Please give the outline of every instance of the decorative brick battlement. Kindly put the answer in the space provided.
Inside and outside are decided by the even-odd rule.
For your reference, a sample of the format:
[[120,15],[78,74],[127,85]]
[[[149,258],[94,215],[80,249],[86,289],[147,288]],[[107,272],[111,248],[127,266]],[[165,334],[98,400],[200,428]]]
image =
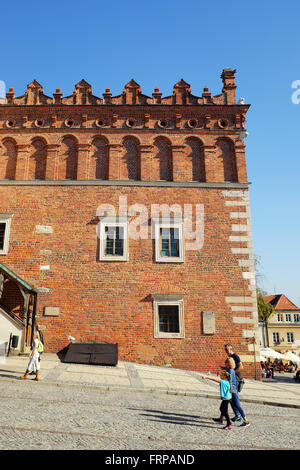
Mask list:
[[93,95],[91,86],[83,79],[76,85],[72,95],[63,97],[58,87],[52,98],[44,94],[42,86],[35,80],[28,85],[24,95],[16,97],[12,87],[6,95],[6,104],[0,106],[0,179],[17,180],[103,180],[225,182],[247,182],[243,136],[248,105],[236,103],[235,92],[235,70],[224,69],[221,76],[223,83],[222,94],[212,97],[206,86],[201,97],[192,95],[190,85],[182,80],[175,85],[171,96],[163,97],[156,87],[152,98],[143,94],[139,85],[133,79],[125,86],[122,94],[113,97],[107,87],[102,99]]
[[25,94],[18,97],[15,96],[14,88],[10,86],[9,91],[6,95],[6,104],[9,105],[62,105],[123,105],[204,105],[229,105],[236,104],[235,89],[235,70],[227,68],[223,70],[221,77],[223,81],[223,86],[222,93],[212,97],[207,87],[204,87],[202,96],[199,97],[192,94],[190,85],[182,79],[173,86],[173,95],[162,97],[158,87],[156,87],[151,97],[143,94],[140,86],[132,79],[124,87],[122,94],[115,96],[111,95],[110,88],[106,88],[102,98],[93,95],[92,86],[83,79],[76,84],[72,95],[64,97],[58,87],[52,98],[44,93],[43,87],[35,79],[28,85]]

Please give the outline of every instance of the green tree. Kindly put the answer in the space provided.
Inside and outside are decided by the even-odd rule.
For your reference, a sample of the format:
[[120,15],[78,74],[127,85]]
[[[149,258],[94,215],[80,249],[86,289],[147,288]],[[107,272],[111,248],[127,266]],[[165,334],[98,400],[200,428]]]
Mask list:
[[263,298],[268,295],[261,287],[261,282],[262,284],[265,276],[262,274],[261,267],[261,257],[255,253],[254,258],[256,274],[257,296],[258,320],[263,324],[262,333],[263,341],[263,345],[269,346],[268,329],[268,321],[270,317],[274,311],[274,307],[268,302]]
[[270,316],[274,311],[274,307],[268,302],[264,299],[265,294],[267,293],[259,289],[257,289],[257,298],[258,318],[260,322],[262,322],[263,326],[262,333],[264,339],[263,340],[263,345],[268,347],[269,345],[268,324],[268,320]]
[[274,307],[268,302],[263,298],[266,294],[265,292],[259,289],[257,289],[257,298],[258,316],[260,321],[267,322],[270,316],[274,311]]
[[255,253],[254,257],[256,274],[257,296],[258,316],[260,321],[267,322],[268,319],[273,312],[275,308],[263,298],[268,295],[260,286],[264,278],[264,276],[261,271],[261,257]]

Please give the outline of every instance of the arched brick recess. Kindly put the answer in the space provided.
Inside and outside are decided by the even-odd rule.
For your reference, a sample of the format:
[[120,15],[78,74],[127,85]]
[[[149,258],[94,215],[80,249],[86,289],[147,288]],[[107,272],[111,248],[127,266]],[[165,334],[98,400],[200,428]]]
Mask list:
[[126,136],[123,140],[123,154],[120,163],[120,180],[139,180],[140,178],[139,152],[138,147],[141,143],[134,137],[130,136]]
[[203,144],[201,140],[195,137],[190,137],[185,140],[186,145],[184,155],[184,162],[186,181],[198,181],[202,182],[206,181],[205,172],[204,151]]
[[233,142],[228,139],[222,138],[217,140],[216,145],[216,157],[218,161],[219,168],[222,164],[223,178],[219,181],[225,181],[236,182],[238,181],[237,176],[237,171],[235,154]]
[[100,136],[93,139],[91,144],[89,164],[89,170],[88,179],[99,179],[103,180],[108,179],[108,155],[107,140]]
[[172,176],[172,153],[171,144],[169,140],[163,137],[158,137],[154,142],[154,147],[153,170],[153,180],[172,181],[173,177]]
[[1,144],[0,149],[0,179],[15,179],[16,168],[17,156],[17,149],[15,141],[12,139],[4,139]]
[[75,137],[71,136],[65,136],[62,140],[59,153],[58,175],[58,179],[61,180],[67,179],[76,180],[77,178],[78,153],[77,148],[77,141]]
[[3,295],[2,293],[1,303],[5,308],[16,315],[21,319],[23,319],[24,313],[24,299],[17,284],[11,280],[9,280],[4,284]]
[[37,179],[40,180],[44,180],[46,176],[47,155],[46,144],[45,140],[40,138],[36,138],[32,140],[30,147],[29,163],[28,174],[28,179],[33,180]]

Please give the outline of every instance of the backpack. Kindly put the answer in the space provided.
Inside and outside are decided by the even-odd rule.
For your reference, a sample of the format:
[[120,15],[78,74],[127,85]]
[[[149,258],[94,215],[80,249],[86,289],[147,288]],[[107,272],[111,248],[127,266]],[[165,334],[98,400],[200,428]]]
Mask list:
[[42,353],[44,349],[43,343],[39,340],[37,351],[40,353]]

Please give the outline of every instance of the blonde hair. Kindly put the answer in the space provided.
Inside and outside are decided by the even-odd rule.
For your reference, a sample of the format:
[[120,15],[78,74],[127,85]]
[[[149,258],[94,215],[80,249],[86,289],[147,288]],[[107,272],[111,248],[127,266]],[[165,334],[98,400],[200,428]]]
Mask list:
[[230,381],[230,373],[224,369],[223,368],[220,375],[224,376],[226,380]]
[[227,364],[228,364],[231,369],[235,369],[235,362],[233,358],[227,358],[225,362]]
[[229,372],[223,369],[221,373],[225,378],[227,380],[230,382],[230,391],[232,394],[232,385],[231,376]]

